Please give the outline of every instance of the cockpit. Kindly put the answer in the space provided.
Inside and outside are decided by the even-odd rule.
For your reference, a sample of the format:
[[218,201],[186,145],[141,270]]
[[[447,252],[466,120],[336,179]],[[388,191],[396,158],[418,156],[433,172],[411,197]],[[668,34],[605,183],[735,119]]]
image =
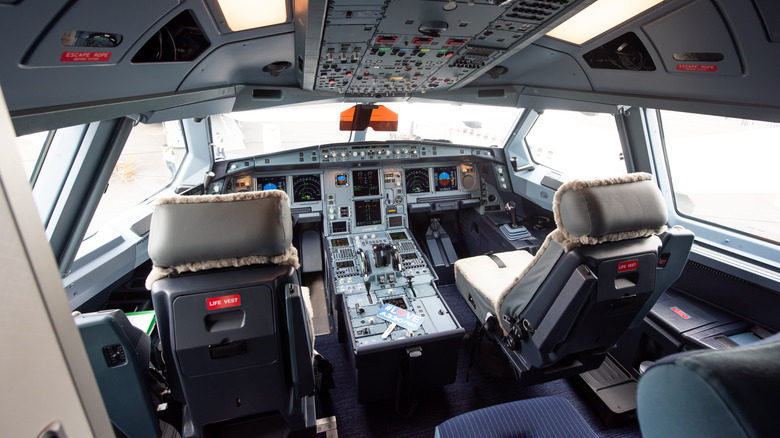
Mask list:
[[[8,356],[9,394],[27,401],[1,404],[20,418],[10,435],[225,437],[266,436],[516,436],[654,436],[726,434],[764,436],[780,427],[766,410],[776,394],[780,293],[779,105],[780,9],[770,0],[388,0],[144,1],[110,5],[98,0],[0,0],[0,25],[8,43],[0,56],[1,130],[7,145],[0,164],[8,242],[6,269],[8,315],[30,315],[31,325],[11,317],[0,326]],[[711,380],[694,384],[686,376],[695,367],[721,379],[724,397],[712,402]],[[714,407],[737,405],[733,420],[723,412]],[[55,363],[50,374],[31,364]],[[50,401],[35,395],[54,387]],[[756,377],[741,375],[744,363]]]

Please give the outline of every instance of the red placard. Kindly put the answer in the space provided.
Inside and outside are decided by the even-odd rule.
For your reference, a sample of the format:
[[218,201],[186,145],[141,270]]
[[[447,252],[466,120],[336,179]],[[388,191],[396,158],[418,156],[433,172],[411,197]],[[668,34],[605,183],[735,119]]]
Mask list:
[[241,304],[240,295],[238,294],[231,295],[218,297],[209,298],[206,303],[208,310],[214,310],[240,306]]
[[638,260],[630,260],[632,261],[622,262],[618,264],[618,273],[636,270],[638,267]]
[[60,61],[63,62],[105,62],[110,60],[112,53],[110,52],[96,52],[74,51],[63,52]]
[[684,319],[689,319],[690,317],[688,314],[676,307],[671,307],[670,309]]
[[717,72],[719,66],[715,65],[709,65],[687,64],[677,64],[676,68],[679,71],[707,72]]

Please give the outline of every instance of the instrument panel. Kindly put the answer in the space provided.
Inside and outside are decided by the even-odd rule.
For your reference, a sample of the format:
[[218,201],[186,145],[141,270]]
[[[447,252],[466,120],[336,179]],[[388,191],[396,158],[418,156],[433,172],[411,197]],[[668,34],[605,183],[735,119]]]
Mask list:
[[[305,214],[308,221],[323,221],[326,235],[387,231],[408,227],[408,214],[419,212],[437,212],[457,209],[464,205],[474,207],[484,205],[484,183],[477,171],[477,162],[489,162],[490,166],[481,169],[504,169],[490,148],[469,148],[456,145],[390,143],[377,144],[335,145],[311,148],[310,152],[291,151],[240,159],[240,167],[231,162],[226,163],[224,171],[228,175],[211,181],[207,193],[231,193],[255,190],[283,190],[290,196],[292,212],[300,217]],[[310,157],[316,163],[306,163],[303,157]]]

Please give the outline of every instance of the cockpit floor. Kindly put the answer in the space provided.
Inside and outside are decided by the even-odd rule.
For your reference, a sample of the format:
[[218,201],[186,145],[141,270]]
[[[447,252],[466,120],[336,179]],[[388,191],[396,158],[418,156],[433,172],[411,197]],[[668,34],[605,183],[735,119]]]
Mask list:
[[[339,438],[361,437],[433,437],[435,426],[452,417],[476,409],[517,400],[552,395],[557,395],[568,399],[600,437],[641,437],[638,424],[633,422],[618,428],[607,428],[594,411],[565,379],[524,388],[515,380],[491,380],[485,377],[473,366],[467,376],[470,361],[469,352],[462,346],[459,356],[456,381],[449,385],[417,395],[417,407],[411,416],[403,417],[396,413],[394,401],[390,400],[367,404],[358,404],[354,373],[349,361],[345,344],[338,343],[336,332],[328,335],[317,336],[315,348],[335,366],[334,377],[336,388],[330,391],[330,399],[323,402],[326,415],[336,415]],[[454,285],[439,286],[440,292],[467,332],[473,329],[476,319],[463,300]]]

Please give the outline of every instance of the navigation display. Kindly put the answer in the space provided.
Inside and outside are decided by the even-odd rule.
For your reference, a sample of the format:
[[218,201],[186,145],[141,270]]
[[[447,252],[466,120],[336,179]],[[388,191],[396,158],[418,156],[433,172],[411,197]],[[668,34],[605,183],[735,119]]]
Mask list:
[[405,171],[405,190],[406,194],[421,193],[425,193],[430,192],[429,173],[429,168],[410,168]]
[[319,174],[314,174],[312,175],[299,175],[293,176],[292,182],[293,186],[293,194],[294,202],[298,202],[321,201],[321,193],[320,178]]
[[275,176],[273,177],[261,177],[257,179],[257,187],[258,191],[271,190],[279,190],[286,191],[286,176]]
[[355,223],[356,227],[382,224],[381,208],[382,204],[380,199],[371,199],[373,200],[354,201]]
[[458,189],[457,172],[457,166],[448,166],[444,167],[434,167],[434,173],[435,191],[439,192],[442,191],[450,191]]
[[375,169],[371,169],[367,170],[352,170],[353,189],[353,193],[355,197],[366,196],[370,196],[379,195],[379,170]]

